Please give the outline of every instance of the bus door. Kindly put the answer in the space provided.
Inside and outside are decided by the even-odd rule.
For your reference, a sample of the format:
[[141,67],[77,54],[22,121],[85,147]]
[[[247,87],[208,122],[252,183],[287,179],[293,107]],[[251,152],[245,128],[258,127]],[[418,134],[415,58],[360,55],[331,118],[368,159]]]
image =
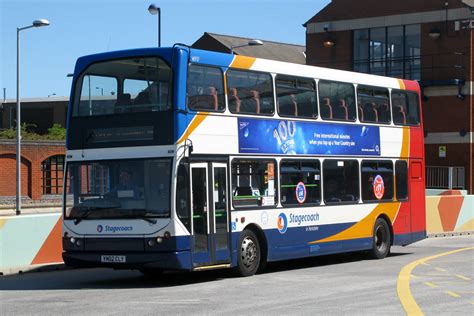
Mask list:
[[191,163],[191,198],[192,220],[193,248],[193,266],[211,265],[230,262],[229,241],[228,208],[227,185],[227,165],[223,163]]

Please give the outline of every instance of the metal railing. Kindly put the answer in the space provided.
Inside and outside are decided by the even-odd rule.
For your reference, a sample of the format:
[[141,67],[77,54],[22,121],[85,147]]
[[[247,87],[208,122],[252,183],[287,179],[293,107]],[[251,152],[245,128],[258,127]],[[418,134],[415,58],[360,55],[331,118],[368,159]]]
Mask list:
[[426,166],[426,188],[441,189],[465,189],[465,167],[457,167],[435,166]]

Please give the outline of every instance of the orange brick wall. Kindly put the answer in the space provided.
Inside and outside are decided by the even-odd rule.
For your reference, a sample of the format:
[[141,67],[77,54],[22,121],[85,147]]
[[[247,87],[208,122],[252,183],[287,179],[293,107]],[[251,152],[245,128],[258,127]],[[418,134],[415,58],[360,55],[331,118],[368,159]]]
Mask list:
[[[52,156],[59,155],[65,155],[65,144],[61,142],[52,142],[24,141],[21,148],[22,154],[22,165],[21,169],[22,175],[21,182],[22,180],[21,196],[28,196],[33,199],[39,199],[43,195],[42,180],[42,171],[41,167],[44,160]],[[15,141],[5,140],[0,140],[0,196],[16,196],[16,146]]]

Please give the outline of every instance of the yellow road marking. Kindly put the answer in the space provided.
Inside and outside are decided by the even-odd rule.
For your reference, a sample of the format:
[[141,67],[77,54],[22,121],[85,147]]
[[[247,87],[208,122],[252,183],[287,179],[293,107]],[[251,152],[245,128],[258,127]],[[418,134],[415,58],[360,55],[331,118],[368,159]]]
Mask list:
[[431,265],[425,262],[421,262],[423,263],[419,263],[423,265],[429,266]]
[[455,292],[451,291],[445,291],[445,293],[453,297],[461,297],[460,295]]
[[465,276],[457,274],[458,275],[454,275],[457,277],[464,280],[468,281],[472,280],[471,279]]
[[431,282],[424,282],[424,284],[433,288],[435,288],[439,287],[439,286]]
[[465,248],[462,248],[439,254],[419,259],[410,263],[403,267],[399,274],[397,282],[397,293],[401,303],[407,315],[423,315],[423,313],[413,297],[410,288],[410,279],[411,273],[415,267],[428,261],[433,259],[463,251],[470,250],[474,250],[474,247],[469,247]]
[[415,279],[419,278],[419,276],[412,274],[411,273],[411,277]]
[[435,270],[442,272],[446,272],[448,271],[442,268],[436,267],[435,266]]

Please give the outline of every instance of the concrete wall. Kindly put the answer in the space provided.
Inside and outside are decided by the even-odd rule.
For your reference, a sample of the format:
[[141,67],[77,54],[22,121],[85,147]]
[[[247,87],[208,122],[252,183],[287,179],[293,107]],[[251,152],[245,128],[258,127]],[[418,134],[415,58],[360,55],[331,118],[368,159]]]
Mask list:
[[41,266],[47,264],[62,263],[62,252],[61,235],[62,231],[61,220],[61,213],[54,213],[50,214],[35,214],[29,215],[0,217],[0,274],[8,274]]

